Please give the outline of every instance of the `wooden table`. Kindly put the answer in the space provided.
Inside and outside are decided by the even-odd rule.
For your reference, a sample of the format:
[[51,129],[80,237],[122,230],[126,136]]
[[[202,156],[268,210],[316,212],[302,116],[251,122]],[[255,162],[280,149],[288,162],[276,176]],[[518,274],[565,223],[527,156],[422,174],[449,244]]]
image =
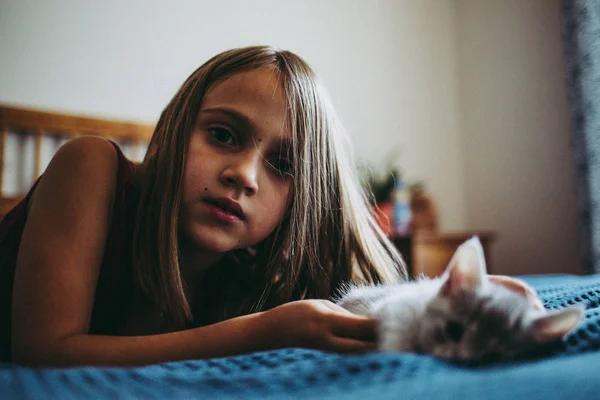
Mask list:
[[496,236],[495,232],[487,231],[462,231],[460,232],[427,232],[417,233],[409,237],[394,237],[392,239],[398,249],[402,254],[407,264],[409,271],[409,275],[412,277],[423,275],[430,277],[435,277],[441,275],[446,268],[452,256],[460,244],[474,236],[478,236],[483,246],[486,259],[487,271],[491,273],[493,269],[492,263],[490,257],[490,252],[491,246]]

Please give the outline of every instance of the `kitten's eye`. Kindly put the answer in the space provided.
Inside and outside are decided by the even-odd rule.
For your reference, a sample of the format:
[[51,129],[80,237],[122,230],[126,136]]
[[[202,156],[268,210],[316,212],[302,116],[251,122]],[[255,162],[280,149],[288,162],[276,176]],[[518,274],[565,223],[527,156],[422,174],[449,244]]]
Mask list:
[[496,361],[501,359],[501,355],[499,352],[493,351],[489,351],[485,353],[481,356],[482,361]]
[[445,330],[445,334],[448,339],[452,341],[457,342],[461,340],[464,333],[464,327],[459,323],[455,321],[449,321],[446,323]]
[[230,145],[234,144],[234,138],[233,136],[227,129],[218,127],[213,127],[208,130],[211,136],[216,140],[221,143]]

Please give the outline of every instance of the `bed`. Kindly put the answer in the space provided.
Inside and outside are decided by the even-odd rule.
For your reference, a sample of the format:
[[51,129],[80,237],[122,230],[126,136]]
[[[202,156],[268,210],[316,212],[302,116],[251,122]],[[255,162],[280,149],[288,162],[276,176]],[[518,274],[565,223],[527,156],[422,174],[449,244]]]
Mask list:
[[72,399],[80,398],[207,399],[279,399],[283,398],[320,399],[520,399],[594,399],[599,397],[600,389],[600,276],[570,276],[523,277],[537,289],[547,308],[555,308],[577,303],[587,304],[585,321],[562,341],[533,356],[507,363],[484,364],[468,363],[451,363],[420,355],[397,353],[371,353],[359,355],[341,355],[303,349],[285,349],[217,359],[176,362],[137,368],[86,368],[54,369],[26,368],[6,364],[0,367],[0,391],[4,398],[49,398]]
[[[587,305],[585,321],[562,341],[543,349],[538,354],[507,363],[484,364],[470,363],[452,363],[421,355],[397,353],[373,353],[358,355],[342,355],[303,349],[285,349],[218,359],[185,361],[135,368],[95,368],[91,367],[62,369],[26,368],[11,364],[0,364],[0,398],[64,399],[91,398],[142,398],[146,399],[183,398],[221,399],[234,398],[254,399],[289,398],[316,399],[537,399],[591,399],[600,397],[600,302],[600,276],[551,275],[522,277],[537,289],[547,308],[557,308],[579,303]],[[100,135],[120,143],[131,158],[142,159],[153,128],[147,125],[0,106],[0,188],[0,215],[13,205],[42,171],[56,149],[69,138],[85,134]]]

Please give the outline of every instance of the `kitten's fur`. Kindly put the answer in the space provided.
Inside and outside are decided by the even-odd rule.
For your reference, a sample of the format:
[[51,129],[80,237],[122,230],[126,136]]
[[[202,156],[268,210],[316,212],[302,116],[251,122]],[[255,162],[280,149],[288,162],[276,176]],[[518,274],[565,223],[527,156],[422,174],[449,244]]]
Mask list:
[[499,284],[490,281],[487,277],[483,252],[479,239],[475,237],[460,245],[443,275],[435,279],[425,279],[401,284],[382,286],[352,286],[342,295],[337,304],[354,313],[375,318],[379,321],[378,346],[380,350],[393,350],[426,353],[445,358],[478,360],[488,358],[510,358],[529,351],[539,345],[551,342],[564,336],[577,325],[583,315],[583,307],[577,306],[557,311],[542,312],[533,308],[524,296]]

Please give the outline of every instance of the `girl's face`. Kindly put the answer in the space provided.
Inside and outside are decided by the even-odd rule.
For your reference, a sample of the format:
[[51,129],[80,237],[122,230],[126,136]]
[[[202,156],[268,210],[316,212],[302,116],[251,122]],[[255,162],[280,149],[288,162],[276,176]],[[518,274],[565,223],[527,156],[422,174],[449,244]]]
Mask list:
[[263,240],[271,233],[286,214],[292,189],[291,162],[286,152],[291,137],[288,125],[284,92],[278,83],[276,72],[268,69],[259,69],[237,74],[213,85],[205,95],[190,138],[187,160],[185,167],[183,199],[179,217],[180,229],[187,242],[210,252],[223,253],[233,249],[251,246]]

